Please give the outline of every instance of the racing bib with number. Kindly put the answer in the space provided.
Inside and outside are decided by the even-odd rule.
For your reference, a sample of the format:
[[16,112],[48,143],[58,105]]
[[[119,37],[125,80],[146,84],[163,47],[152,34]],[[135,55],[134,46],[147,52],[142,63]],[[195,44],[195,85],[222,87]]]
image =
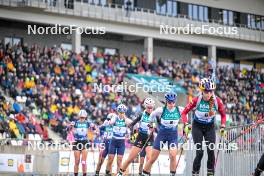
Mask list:
[[117,117],[115,124],[113,126],[113,137],[120,138],[125,138],[125,136],[127,131],[125,121],[124,119],[118,119]]

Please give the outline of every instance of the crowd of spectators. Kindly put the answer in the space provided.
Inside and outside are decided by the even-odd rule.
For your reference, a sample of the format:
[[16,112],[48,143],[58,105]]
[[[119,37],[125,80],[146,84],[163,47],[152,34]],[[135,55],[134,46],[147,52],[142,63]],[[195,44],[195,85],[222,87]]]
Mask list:
[[[134,55],[128,56],[117,55],[113,56],[105,54],[85,51],[78,55],[70,51],[54,46],[50,48],[46,47],[42,48],[36,45],[30,46],[18,44],[14,46],[6,45],[1,45],[0,50],[0,83],[4,92],[14,98],[18,103],[22,103],[32,111],[32,115],[29,115],[28,109],[18,114],[23,114],[29,127],[26,127],[27,133],[36,133],[35,125],[31,117],[39,117],[43,125],[49,125],[65,139],[66,137],[69,122],[73,120],[81,108],[85,108],[88,112],[90,119],[99,125],[105,119],[108,113],[114,111],[117,105],[122,102],[128,106],[128,116],[132,116],[141,111],[141,103],[139,98],[134,94],[127,91],[119,92],[107,91],[99,89],[100,85],[116,85],[122,82],[126,73],[133,73],[151,75],[158,75],[170,78],[187,89],[187,93],[190,99],[198,93],[197,86],[200,78],[206,75],[211,66],[205,62],[201,62],[196,64],[184,63],[180,63],[174,60],[154,59],[153,63],[149,64],[144,56],[139,57]],[[255,69],[249,70],[241,70],[233,68],[221,67],[217,67],[216,73],[217,77],[217,95],[221,97],[224,103],[227,107],[227,112],[236,123],[244,124],[256,119],[258,117],[263,116],[264,108],[264,74]],[[10,124],[14,116],[18,116],[2,106],[0,114],[2,119],[8,119]],[[1,123],[6,123],[7,121],[1,119]],[[19,137],[15,132],[15,137]]]
[[14,103],[13,105],[4,97],[4,96],[0,95],[0,139],[12,138],[13,139],[23,139],[28,138],[30,134],[33,135],[37,134],[42,136],[41,140],[46,141],[50,140],[48,135],[47,126],[48,125],[45,125],[44,121],[38,121],[34,115],[29,115],[31,114],[28,110],[24,110],[22,109],[18,111],[17,112],[17,108],[13,106],[18,104]]
[[85,108],[88,112],[90,119],[99,124],[106,118],[107,114],[113,111],[119,103],[125,103],[128,107],[128,116],[132,116],[141,110],[141,104],[137,96],[127,91],[121,92],[104,91],[104,89],[100,89],[100,85],[116,85],[122,81],[125,73],[129,70],[133,71],[134,68],[128,68],[126,64],[126,57],[108,56],[99,54],[85,53],[78,55],[58,47],[46,48],[41,49],[36,45],[31,47],[18,45],[11,47],[8,45],[4,48],[0,49],[0,64],[1,86],[4,91],[20,103],[23,103],[33,111],[33,115],[38,116],[47,124],[49,124],[55,131],[60,133],[65,140],[68,123],[73,120],[80,109]]

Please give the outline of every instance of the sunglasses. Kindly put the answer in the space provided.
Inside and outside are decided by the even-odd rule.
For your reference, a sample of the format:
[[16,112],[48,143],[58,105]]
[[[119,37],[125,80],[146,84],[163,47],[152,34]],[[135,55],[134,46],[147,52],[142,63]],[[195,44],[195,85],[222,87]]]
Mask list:
[[205,90],[204,93],[206,94],[214,92],[211,90]]

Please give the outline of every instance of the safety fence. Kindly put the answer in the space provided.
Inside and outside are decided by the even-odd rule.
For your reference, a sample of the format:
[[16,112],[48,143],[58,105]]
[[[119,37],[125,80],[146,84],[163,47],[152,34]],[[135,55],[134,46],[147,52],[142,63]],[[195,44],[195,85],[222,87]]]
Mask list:
[[[221,137],[217,134],[217,145],[220,150],[215,150],[216,159],[218,151],[219,151],[217,162],[215,166],[215,176],[250,176],[255,169],[259,159],[264,151],[263,145],[264,125],[261,124],[251,129],[251,125],[228,128],[227,133],[225,137],[221,139]],[[195,157],[195,150],[188,150],[186,153],[186,169],[184,175],[186,176],[190,176],[192,171],[192,164]],[[207,154],[205,146],[204,149],[204,153],[201,165],[200,175],[205,176],[207,173]],[[193,143],[190,139],[189,143]]]

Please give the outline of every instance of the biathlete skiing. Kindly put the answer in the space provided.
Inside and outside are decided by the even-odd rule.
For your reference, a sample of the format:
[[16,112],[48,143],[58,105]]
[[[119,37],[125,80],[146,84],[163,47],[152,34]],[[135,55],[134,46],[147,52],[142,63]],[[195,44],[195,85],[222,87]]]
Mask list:
[[166,102],[164,107],[160,107],[156,109],[151,113],[150,118],[156,120],[159,129],[156,138],[155,138],[150,158],[146,163],[143,170],[143,175],[150,175],[151,171],[151,168],[153,164],[157,159],[164,144],[168,146],[169,151],[170,165],[170,175],[175,175],[176,173],[176,159],[178,140],[178,123],[181,118],[181,116],[180,107],[176,106],[177,95],[174,93],[166,93],[165,98]]
[[192,135],[194,143],[196,147],[196,156],[193,162],[192,175],[194,176],[198,176],[200,170],[202,157],[203,157],[202,143],[204,138],[206,143],[208,156],[207,167],[207,176],[213,176],[215,171],[215,159],[214,150],[209,147],[212,143],[215,147],[216,137],[215,127],[214,123],[217,110],[221,116],[221,120],[220,135],[223,136],[225,132],[226,120],[225,108],[222,101],[219,97],[215,96],[214,91],[216,87],[215,83],[210,79],[206,78],[202,78],[199,84],[199,87],[201,91],[201,95],[197,97],[193,98],[193,99],[185,108],[181,114],[184,122],[187,123],[187,119],[186,116],[190,110],[194,111],[192,127]]
[[110,120],[116,115],[115,113],[111,113],[109,114],[108,114],[106,119],[103,124],[99,127],[99,129],[103,134],[102,133],[103,143],[103,147],[102,151],[100,151],[98,162],[96,167],[96,171],[95,176],[99,176],[99,175],[101,168],[101,167],[104,162],[104,161],[108,154],[109,150],[109,145],[113,135],[113,128],[110,124]]
[[131,125],[132,120],[127,117],[126,116],[127,108],[124,104],[120,104],[117,108],[117,113],[119,114],[114,115],[109,122],[110,123],[108,124],[113,126],[113,135],[109,145],[108,158],[108,160],[106,168],[106,175],[111,175],[112,165],[115,156],[117,153],[117,173],[118,173],[121,166],[122,161],[125,150],[125,142],[126,134],[127,134],[129,130],[128,127],[130,123]]
[[78,174],[80,159],[81,156],[81,160],[83,176],[86,176],[87,169],[86,162],[87,154],[88,154],[87,150],[89,147],[89,142],[87,134],[89,129],[91,125],[91,123],[86,120],[87,116],[87,112],[83,109],[79,111],[78,116],[78,120],[75,122],[73,131],[74,137],[75,142],[73,142],[73,148],[75,161],[74,168],[74,176],[77,176]]
[[[145,109],[129,126],[131,128],[138,123],[139,123],[138,132],[136,139],[133,146],[127,159],[122,165],[118,174],[118,176],[122,176],[131,162],[137,157],[139,153],[145,158],[144,154],[147,155],[147,161],[150,157],[151,151],[151,147],[153,143],[153,126],[154,122],[150,115],[152,112],[154,108],[155,104],[154,100],[150,98],[146,98],[144,101],[144,105]],[[145,153],[142,151],[145,150]]]

